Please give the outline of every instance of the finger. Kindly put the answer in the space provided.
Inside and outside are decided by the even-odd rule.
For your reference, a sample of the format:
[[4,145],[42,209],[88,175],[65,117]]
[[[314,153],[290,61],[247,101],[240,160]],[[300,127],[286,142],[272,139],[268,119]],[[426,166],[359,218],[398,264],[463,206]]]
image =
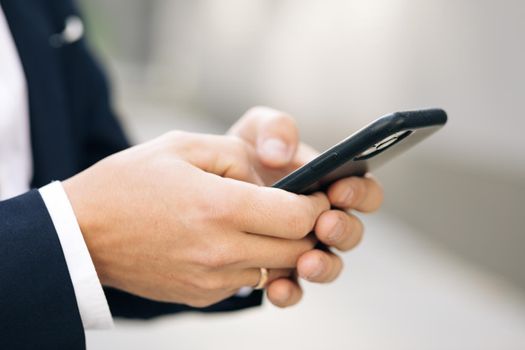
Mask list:
[[239,243],[240,250],[239,257],[236,267],[243,268],[257,268],[264,267],[270,269],[293,269],[297,266],[297,262],[300,256],[314,248],[318,240],[312,235],[300,240],[292,240],[262,236],[261,235],[245,234]]
[[[230,274],[231,276],[230,285],[233,290],[238,290],[243,287],[251,287],[253,288],[258,285],[262,276],[260,268],[248,268],[250,269],[236,270]],[[289,276],[293,273],[294,269],[267,269],[268,275],[267,280],[263,288],[270,284],[274,281],[280,278]]]
[[292,167],[296,168],[300,167],[316,158],[319,154],[319,152],[312,147],[306,144],[302,143],[300,143],[298,149],[292,163]]
[[240,137],[255,147],[259,158],[262,164],[271,168],[279,168],[285,166],[292,160],[297,148],[299,137],[298,129],[294,120],[291,116],[286,113],[266,107],[255,107],[246,112],[244,116],[230,129],[229,133]]
[[331,185],[327,193],[331,203],[333,206],[346,209],[355,209],[362,212],[371,212],[377,210],[381,205],[383,201],[383,191],[381,185],[368,173],[364,178],[356,177],[351,177],[340,180]]
[[267,286],[267,296],[270,301],[274,305],[282,308],[292,306],[298,303],[302,299],[303,291],[298,282],[290,278],[281,278],[274,281]]
[[266,185],[270,185],[274,183],[283,177],[294,171],[298,168],[302,166],[315,158],[319,153],[311,147],[305,144],[300,143],[295,155],[290,163],[285,166],[278,168],[270,168],[266,166],[260,164],[256,164],[255,167],[257,172],[261,177]]
[[298,275],[302,278],[312,282],[325,283],[333,281],[340,273],[342,271],[343,265],[342,259],[338,256],[328,251],[323,251],[315,249],[305,253],[298,259],[297,266]]
[[315,226],[315,233],[318,239],[325,244],[336,248],[341,251],[347,251],[355,247],[359,243],[362,238],[364,228],[362,222],[355,216],[344,212],[340,210],[330,210],[321,214]]
[[316,221],[320,214],[331,207],[325,194],[319,192],[309,195],[297,195],[280,189],[254,186],[246,184],[244,191],[232,191],[227,195],[237,208],[231,218],[235,227],[245,232],[289,239],[301,239],[313,230]]
[[202,134],[197,134],[177,131],[168,133],[166,136],[172,144],[172,148],[178,156],[195,166],[207,172],[221,176],[261,185],[263,184],[253,165],[256,160],[255,150],[240,139],[233,136],[225,136]]

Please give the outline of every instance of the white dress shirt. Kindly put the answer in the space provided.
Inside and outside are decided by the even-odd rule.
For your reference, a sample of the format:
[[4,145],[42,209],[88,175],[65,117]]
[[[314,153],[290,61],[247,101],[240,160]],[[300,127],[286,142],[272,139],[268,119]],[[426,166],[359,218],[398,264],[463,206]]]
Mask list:
[[[0,5],[0,201],[23,193],[29,190],[32,173],[32,157],[31,152],[27,90],[23,69],[2,9]],[[109,328],[113,326],[113,322],[107,302],[71,205],[67,196],[60,182],[54,182],[44,187],[39,190],[56,229],[70,274],[81,318],[85,329],[94,329]]]

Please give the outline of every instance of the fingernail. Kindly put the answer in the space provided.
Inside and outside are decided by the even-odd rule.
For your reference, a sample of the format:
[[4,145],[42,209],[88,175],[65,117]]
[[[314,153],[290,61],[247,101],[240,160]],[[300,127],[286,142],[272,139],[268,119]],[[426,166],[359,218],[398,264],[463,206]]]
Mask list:
[[327,238],[328,238],[329,242],[334,243],[336,243],[340,241],[344,233],[344,225],[343,223],[339,218],[329,234]]
[[352,188],[351,187],[347,187],[343,192],[340,197],[340,203],[347,204],[349,204],[351,201],[354,194],[354,192]]
[[289,291],[287,289],[287,291],[283,293],[283,294],[279,296],[278,301],[283,304],[287,303],[291,296]]
[[264,141],[261,146],[261,151],[266,157],[275,159],[283,161],[287,161],[289,158],[289,151],[287,146],[285,142],[280,139],[276,138],[269,138]]
[[320,259],[311,263],[311,268],[312,266],[310,273],[308,273],[305,277],[306,280],[312,280],[316,278],[322,274],[324,270],[324,266],[321,260]]
[[307,276],[306,275],[307,280],[312,280],[316,278],[322,274],[323,268],[321,267],[319,267],[315,269]]

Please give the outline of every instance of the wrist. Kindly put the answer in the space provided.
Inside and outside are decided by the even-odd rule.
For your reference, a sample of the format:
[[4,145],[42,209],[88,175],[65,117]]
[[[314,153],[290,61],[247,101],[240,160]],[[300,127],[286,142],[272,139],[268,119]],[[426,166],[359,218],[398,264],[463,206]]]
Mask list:
[[72,204],[62,183],[55,181],[39,189],[40,194],[51,219],[60,244],[72,284],[83,325],[85,329],[96,329],[111,328],[113,323],[111,315],[102,287],[101,282],[81,231]]
[[107,270],[102,258],[102,252],[104,248],[104,242],[98,232],[101,232],[101,221],[98,217],[103,210],[102,208],[94,206],[94,197],[87,189],[78,177],[82,175],[77,175],[61,183],[71,204],[83,237],[100,281],[104,285],[108,285]]

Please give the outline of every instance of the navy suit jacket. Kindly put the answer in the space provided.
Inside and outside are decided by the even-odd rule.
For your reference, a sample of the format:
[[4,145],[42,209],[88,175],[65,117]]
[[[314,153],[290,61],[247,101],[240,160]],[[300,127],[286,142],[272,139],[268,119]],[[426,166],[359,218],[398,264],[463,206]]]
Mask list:
[[[79,14],[71,0],[0,0],[23,65],[28,87],[34,174],[32,188],[39,187],[53,180],[63,180],[86,168],[102,158],[128,147],[128,142],[112,110],[107,84],[103,74],[88,50],[84,39],[58,48],[51,46],[49,39],[52,34],[63,32],[66,17]],[[16,198],[0,202],[0,349],[85,349],[85,337],[70,276],[54,226],[38,191],[33,190]],[[105,291],[113,316],[143,319],[183,311],[197,310],[184,305],[156,302],[106,287]],[[239,309],[261,304],[261,292],[255,292],[248,298],[233,297],[213,306],[197,311],[213,312]]]

